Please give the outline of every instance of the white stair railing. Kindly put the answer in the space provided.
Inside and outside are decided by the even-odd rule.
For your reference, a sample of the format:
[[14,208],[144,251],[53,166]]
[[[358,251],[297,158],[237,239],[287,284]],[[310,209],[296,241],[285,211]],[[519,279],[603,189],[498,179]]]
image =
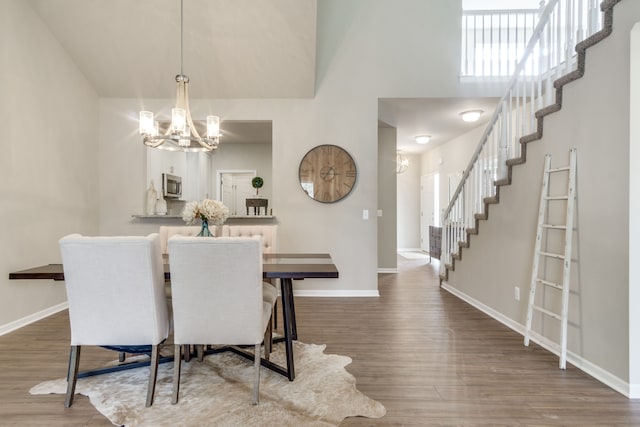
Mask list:
[[507,92],[502,98],[483,135],[442,218],[443,229],[442,233],[441,276],[446,277],[446,268],[452,264],[453,257],[467,241],[467,229],[475,228],[476,214],[483,214],[485,200],[496,196],[495,181],[507,178],[507,160],[521,157],[520,137],[537,133],[536,111],[555,104],[553,82],[576,69],[576,45],[602,29],[603,16],[597,0],[550,0],[540,15],[538,23],[509,83]]
[[538,21],[538,16],[542,9],[516,9],[512,10],[464,10],[462,17],[461,78],[476,77],[510,77],[513,73],[518,62],[524,52]]

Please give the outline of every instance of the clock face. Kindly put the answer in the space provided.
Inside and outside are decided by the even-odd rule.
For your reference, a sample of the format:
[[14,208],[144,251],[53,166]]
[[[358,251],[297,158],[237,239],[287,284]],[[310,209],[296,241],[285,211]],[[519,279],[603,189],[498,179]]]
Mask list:
[[319,145],[311,150],[303,157],[299,167],[299,181],[302,188],[308,196],[319,202],[332,203],[342,199],[350,193],[355,183],[357,174],[355,162],[348,152],[336,145]]

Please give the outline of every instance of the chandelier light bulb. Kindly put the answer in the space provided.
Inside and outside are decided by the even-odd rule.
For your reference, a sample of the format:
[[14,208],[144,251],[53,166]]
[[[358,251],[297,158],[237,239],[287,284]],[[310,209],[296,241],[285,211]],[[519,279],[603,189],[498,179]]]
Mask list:
[[207,116],[207,137],[210,138],[216,138],[220,136],[220,118],[217,116],[210,115],[212,116]]
[[186,124],[186,113],[185,109],[181,108],[172,108],[172,115],[171,128],[173,133],[176,134],[183,135],[187,129]]
[[140,111],[139,116],[139,133],[142,135],[152,135],[154,126],[154,113],[150,111]]

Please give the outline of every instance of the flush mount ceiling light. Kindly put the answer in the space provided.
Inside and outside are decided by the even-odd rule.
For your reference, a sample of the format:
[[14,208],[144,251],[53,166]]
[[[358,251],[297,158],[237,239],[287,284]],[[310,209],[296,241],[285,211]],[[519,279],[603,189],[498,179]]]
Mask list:
[[210,151],[218,147],[220,138],[220,120],[218,116],[206,116],[206,129],[202,137],[194,124],[189,108],[188,89],[189,77],[183,74],[183,0],[180,1],[180,39],[181,43],[180,52],[180,73],[175,78],[177,85],[176,107],[171,109],[171,122],[159,122],[155,120],[153,111],[141,111],[139,121],[139,131],[143,138],[143,143],[149,147],[177,151]]
[[397,151],[396,164],[396,174],[400,174],[404,172],[408,169],[409,163],[409,161],[402,151]]
[[466,122],[475,122],[479,119],[483,112],[483,110],[471,110],[460,113],[462,120]]
[[430,135],[419,135],[421,136],[416,136],[415,139],[418,144],[426,144],[430,141],[431,137]]

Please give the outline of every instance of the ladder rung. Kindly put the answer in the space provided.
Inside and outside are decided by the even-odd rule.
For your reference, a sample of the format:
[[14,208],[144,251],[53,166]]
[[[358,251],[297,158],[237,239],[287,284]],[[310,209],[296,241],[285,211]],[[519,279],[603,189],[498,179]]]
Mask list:
[[560,259],[564,259],[564,255],[546,252],[539,251],[539,255],[546,256],[553,258]]
[[545,196],[544,199],[547,200],[568,200],[568,196],[564,195],[562,196]]
[[557,289],[562,290],[563,288],[562,286],[556,283],[548,281],[541,279],[537,278],[539,279],[536,279],[538,283],[556,288]]
[[565,166],[563,167],[553,168],[548,171],[550,173],[565,171],[571,170],[569,166]]
[[543,313],[558,320],[561,320],[561,316],[551,311],[536,305],[533,305],[532,308]]
[[562,229],[566,230],[566,225],[562,225],[546,224],[541,224],[541,227],[545,228],[556,229]]

